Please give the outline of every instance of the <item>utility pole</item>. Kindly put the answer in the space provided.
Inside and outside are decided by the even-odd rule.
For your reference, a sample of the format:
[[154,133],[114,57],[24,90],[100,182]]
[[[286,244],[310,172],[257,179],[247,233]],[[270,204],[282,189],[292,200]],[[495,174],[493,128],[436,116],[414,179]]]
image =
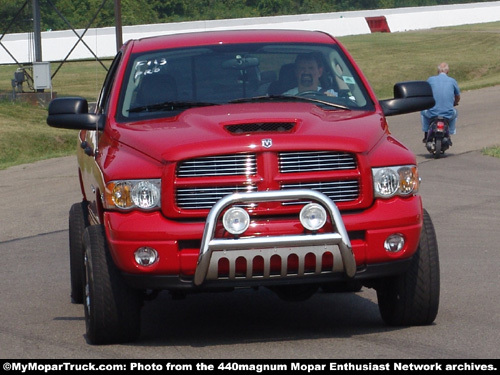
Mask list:
[[35,61],[38,62],[42,62],[41,34],[41,15],[40,11],[39,0],[32,0],[33,14],[34,31],[34,35]]
[[[39,0],[32,0],[33,12],[34,38],[35,60],[32,65],[33,71],[33,87],[37,93],[43,93],[45,89],[52,89],[50,70],[50,63],[42,61],[41,27],[41,16]],[[52,97],[52,90],[51,95]]]
[[115,7],[115,23],[116,43],[117,53],[121,48],[123,43],[122,34],[122,30],[121,9],[121,0],[115,0],[114,9]]

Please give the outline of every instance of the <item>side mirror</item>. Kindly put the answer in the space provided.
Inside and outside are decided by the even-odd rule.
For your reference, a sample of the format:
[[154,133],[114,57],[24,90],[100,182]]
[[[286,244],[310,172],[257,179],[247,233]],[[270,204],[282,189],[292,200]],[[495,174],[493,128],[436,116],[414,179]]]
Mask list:
[[432,89],[429,83],[425,81],[410,81],[408,82],[401,82],[394,85],[394,99],[380,100],[379,102],[383,110],[384,116],[389,116],[415,112],[427,109],[433,107],[435,103],[432,92]]
[[103,116],[95,114],[88,113],[88,103],[86,99],[79,97],[64,97],[54,99],[50,102],[48,110],[47,124],[53,127],[59,128],[83,130],[104,130]]

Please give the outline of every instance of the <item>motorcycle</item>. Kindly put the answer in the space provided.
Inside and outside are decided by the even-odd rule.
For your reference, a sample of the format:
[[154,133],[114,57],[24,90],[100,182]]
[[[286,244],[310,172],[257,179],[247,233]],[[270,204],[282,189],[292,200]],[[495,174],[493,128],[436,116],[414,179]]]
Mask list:
[[431,119],[429,129],[427,134],[426,145],[427,150],[433,155],[435,159],[440,158],[441,156],[452,144],[450,137],[449,128],[449,120],[443,117],[436,117]]

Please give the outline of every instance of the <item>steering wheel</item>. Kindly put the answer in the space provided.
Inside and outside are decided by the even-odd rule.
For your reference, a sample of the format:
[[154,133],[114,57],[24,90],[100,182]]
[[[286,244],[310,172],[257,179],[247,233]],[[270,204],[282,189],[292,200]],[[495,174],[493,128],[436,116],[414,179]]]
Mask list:
[[326,95],[320,91],[308,90],[306,91],[300,92],[295,95],[301,97],[316,98],[322,98]]

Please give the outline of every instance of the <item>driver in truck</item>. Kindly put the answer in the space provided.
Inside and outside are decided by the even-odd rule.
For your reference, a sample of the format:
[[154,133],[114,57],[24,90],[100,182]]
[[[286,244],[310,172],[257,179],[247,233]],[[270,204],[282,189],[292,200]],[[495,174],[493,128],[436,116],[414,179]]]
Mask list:
[[292,96],[297,95],[303,92],[320,92],[329,96],[338,96],[338,93],[332,89],[322,91],[320,80],[324,69],[321,57],[313,53],[308,53],[306,54],[299,54],[295,61],[295,73],[298,86],[283,93],[283,95],[288,95]]

